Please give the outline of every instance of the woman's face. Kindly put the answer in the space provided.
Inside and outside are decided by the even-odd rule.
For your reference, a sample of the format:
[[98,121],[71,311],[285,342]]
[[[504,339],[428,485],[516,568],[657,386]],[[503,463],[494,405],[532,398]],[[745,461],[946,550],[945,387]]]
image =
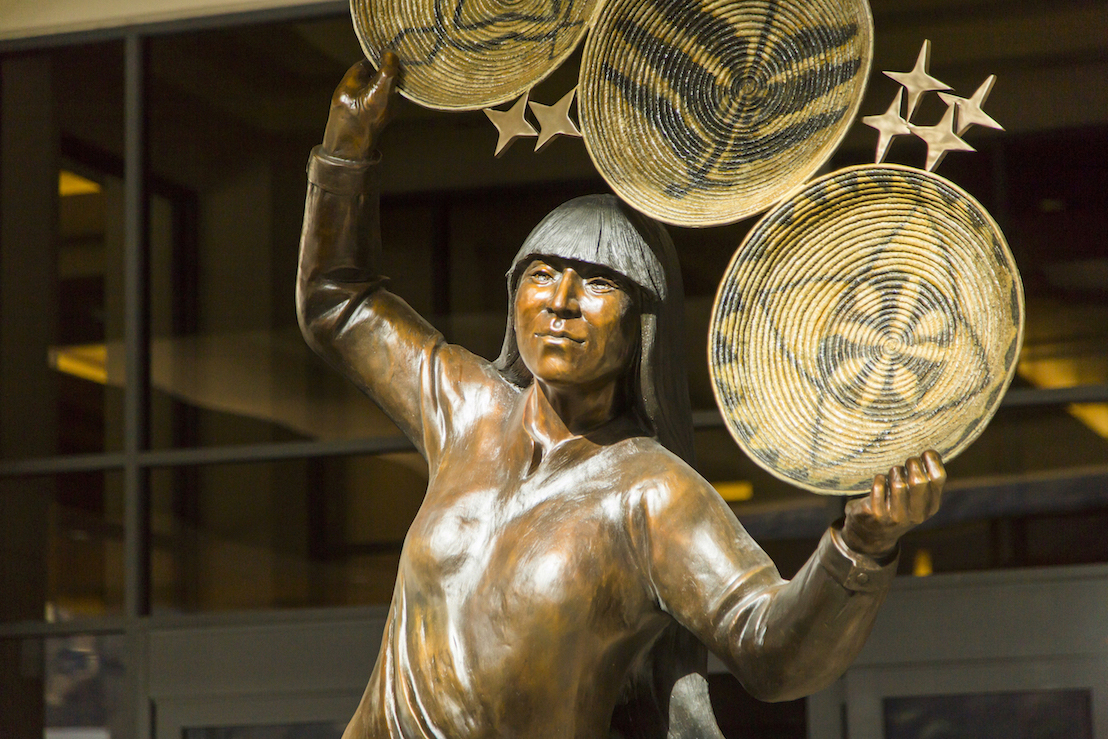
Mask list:
[[537,379],[559,389],[577,388],[583,391],[600,389],[621,377],[635,353],[640,334],[638,309],[631,288],[625,280],[609,269],[588,263],[551,257],[533,259],[523,273],[517,288],[514,310],[515,333],[520,354],[526,366]]

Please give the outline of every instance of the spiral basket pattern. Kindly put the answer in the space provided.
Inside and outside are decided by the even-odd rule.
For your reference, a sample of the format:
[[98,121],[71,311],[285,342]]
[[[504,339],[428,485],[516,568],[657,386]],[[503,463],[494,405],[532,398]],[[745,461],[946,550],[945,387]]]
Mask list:
[[446,110],[476,110],[517,98],[552,72],[570,55],[583,37],[598,0],[351,0],[351,12],[355,30],[367,58],[378,66],[381,55],[390,49],[399,56],[402,72],[400,92],[423,107]]
[[985,209],[967,193],[939,176],[904,167],[868,165],[841,170],[811,182],[765,215],[749,234],[732,259],[716,298],[709,335],[709,362],[714,391],[731,434],[753,460],[779,478],[817,493],[850,494],[867,491],[874,476],[931,447],[949,461],[985,429],[1013,375],[1022,337],[1024,302],[1021,281],[1003,235]]
[[579,83],[579,112],[586,145],[596,167],[618,195],[643,212],[665,222],[685,226],[707,226],[733,222],[765,210],[814,174],[843,139],[860,106],[872,58],[873,21],[866,0],[608,0],[599,11],[585,46]]

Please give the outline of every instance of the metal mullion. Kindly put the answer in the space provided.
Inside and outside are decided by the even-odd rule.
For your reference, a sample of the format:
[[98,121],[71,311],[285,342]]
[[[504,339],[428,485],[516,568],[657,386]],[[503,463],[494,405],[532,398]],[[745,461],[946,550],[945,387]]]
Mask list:
[[125,617],[109,617],[96,618],[57,622],[25,621],[0,624],[0,639],[33,637],[46,638],[72,636],[90,634],[124,634],[128,623]]
[[[320,457],[367,455],[414,451],[413,445],[402,436],[320,441],[305,441],[262,444],[141,451],[137,454],[137,466],[148,469],[176,466],[195,466],[216,464],[251,463]],[[79,455],[12,461],[0,463],[0,478],[91,471],[106,471],[122,469],[136,456],[120,453]],[[1108,403],[1108,385],[1087,385],[1069,388],[1017,388],[1009,390],[1001,404],[1003,408],[1061,405],[1073,403]],[[693,411],[693,424],[696,429],[721,428],[723,422],[718,410]]]
[[149,438],[149,361],[148,300],[149,288],[146,105],[146,41],[135,32],[125,37],[124,248],[124,320],[125,354],[124,421],[124,618],[127,646],[131,703],[129,721],[134,739],[148,739],[151,734],[151,710],[148,692],[147,632],[143,619],[149,612],[150,598],[148,474],[140,459]]
[[1065,405],[1077,403],[1108,403],[1108,384],[1057,388],[1020,388],[1010,389],[1002,399],[1001,406],[1005,408],[1016,407],[1056,405]]
[[110,453],[108,454],[90,454],[39,458],[0,463],[0,478],[22,477],[83,472],[119,470],[125,466],[126,456],[122,453]]
[[18,477],[92,471],[105,471],[125,469],[129,462],[136,460],[139,467],[147,469],[176,466],[189,466],[231,463],[248,463],[324,457],[367,455],[415,451],[415,447],[405,437],[394,436],[322,441],[281,442],[277,443],[139,451],[135,453],[92,454],[41,458],[0,463],[0,478]]
[[125,613],[132,618],[144,616],[147,611],[147,578],[139,573],[146,572],[147,528],[145,471],[141,465],[140,455],[148,444],[149,346],[148,317],[148,234],[147,221],[145,108],[144,103],[145,41],[133,33],[125,41],[124,302],[125,363],[124,416],[125,562],[126,572]]
[[146,452],[139,457],[141,462],[146,468],[264,462],[323,457],[335,457],[361,455],[373,455],[400,452],[415,452],[415,447],[405,437],[395,436],[320,442],[310,441],[183,449],[162,450]]

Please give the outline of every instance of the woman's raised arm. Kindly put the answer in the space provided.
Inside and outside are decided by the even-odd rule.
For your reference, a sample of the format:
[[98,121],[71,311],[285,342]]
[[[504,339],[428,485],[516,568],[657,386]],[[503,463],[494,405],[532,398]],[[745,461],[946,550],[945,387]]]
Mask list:
[[381,288],[385,281],[376,270],[380,250],[377,157],[374,147],[389,118],[399,70],[395,54],[385,53],[378,73],[365,60],[349,70],[334,93],[323,144],[313,150],[308,166],[308,187],[301,239],[296,295],[297,317],[306,340],[313,349],[373,398],[423,453],[424,449],[421,391],[421,377],[441,337],[402,300]]

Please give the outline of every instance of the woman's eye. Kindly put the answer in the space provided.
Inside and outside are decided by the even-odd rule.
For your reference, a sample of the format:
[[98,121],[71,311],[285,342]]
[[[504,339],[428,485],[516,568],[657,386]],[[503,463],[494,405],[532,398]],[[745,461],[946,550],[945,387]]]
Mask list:
[[544,270],[537,270],[531,273],[530,278],[532,282],[543,284],[549,283],[554,277],[548,272]]
[[605,278],[593,278],[588,281],[589,288],[595,292],[608,292],[619,289],[619,286],[612,280]]

